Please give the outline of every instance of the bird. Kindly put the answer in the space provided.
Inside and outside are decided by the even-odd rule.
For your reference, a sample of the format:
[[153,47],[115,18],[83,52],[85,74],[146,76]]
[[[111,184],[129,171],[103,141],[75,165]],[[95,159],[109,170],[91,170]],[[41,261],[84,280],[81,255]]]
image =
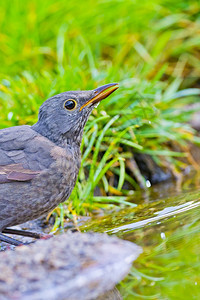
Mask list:
[[84,127],[94,107],[98,105],[100,101],[107,97],[119,87],[118,83],[111,83],[99,87],[93,90],[79,91],[69,91],[58,94],[46,100],[39,109],[38,122],[31,126],[27,125],[17,126],[6,128],[0,130],[0,241],[15,245],[23,244],[16,239],[10,237],[6,234],[15,234],[41,238],[40,234],[9,228],[11,227],[39,217],[50,212],[61,203],[68,199],[76,183],[81,161],[81,156],[80,147],[82,139]]

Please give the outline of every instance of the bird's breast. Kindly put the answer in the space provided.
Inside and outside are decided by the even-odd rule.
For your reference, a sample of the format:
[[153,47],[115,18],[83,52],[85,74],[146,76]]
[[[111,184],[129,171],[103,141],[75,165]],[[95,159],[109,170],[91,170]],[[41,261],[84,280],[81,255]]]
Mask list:
[[52,149],[51,154],[53,161],[49,168],[45,170],[38,176],[33,180],[33,185],[39,190],[46,194],[46,198],[48,198],[50,202],[57,204],[66,200],[70,195],[75,185],[77,178],[80,166],[81,159],[80,152],[76,151],[67,151],[64,149],[56,146]]

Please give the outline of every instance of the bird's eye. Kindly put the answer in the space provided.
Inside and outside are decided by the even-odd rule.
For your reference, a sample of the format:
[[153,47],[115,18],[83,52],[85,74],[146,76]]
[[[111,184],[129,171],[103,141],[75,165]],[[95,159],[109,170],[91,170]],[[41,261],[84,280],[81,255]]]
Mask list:
[[65,100],[64,107],[65,109],[70,110],[74,110],[76,107],[77,106],[77,102],[75,100],[71,99],[70,99],[66,101]]

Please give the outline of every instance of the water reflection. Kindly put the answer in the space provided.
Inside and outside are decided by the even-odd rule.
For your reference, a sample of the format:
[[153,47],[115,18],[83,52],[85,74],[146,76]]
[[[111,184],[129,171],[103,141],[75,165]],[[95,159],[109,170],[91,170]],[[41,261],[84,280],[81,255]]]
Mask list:
[[177,214],[182,213],[186,211],[194,208],[199,206],[200,204],[200,202],[196,202],[190,201],[189,202],[181,205],[164,208],[163,210],[156,212],[153,213],[158,216],[153,217],[140,221],[114,228],[115,229],[105,230],[105,232],[110,233],[117,233],[121,231],[125,232],[149,225],[154,226],[152,225],[156,222],[158,224],[159,224],[158,221],[160,221],[163,219],[171,217],[175,217]]
[[155,193],[155,189],[146,198],[138,197],[137,200],[138,206],[135,208],[124,209],[106,216],[96,217],[81,226],[81,231],[86,231],[90,230],[114,234],[120,237],[131,241],[143,247],[144,252],[135,263],[131,273],[126,280],[121,283],[120,289],[124,299],[200,299],[200,192],[198,186],[196,188],[186,185],[182,192],[168,188],[167,198],[163,186],[161,194],[158,189]]

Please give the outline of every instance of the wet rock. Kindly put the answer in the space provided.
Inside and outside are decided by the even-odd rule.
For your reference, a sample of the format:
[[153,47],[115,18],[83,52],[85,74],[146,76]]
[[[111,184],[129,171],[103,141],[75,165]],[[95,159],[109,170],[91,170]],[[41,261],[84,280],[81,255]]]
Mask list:
[[169,170],[165,170],[163,169],[155,163],[151,156],[146,154],[140,153],[136,153],[135,155],[134,153],[135,160],[139,168],[142,175],[148,180],[153,184],[159,183],[170,179],[172,176],[171,172]]
[[[41,300],[45,299],[52,300],[56,299],[63,300],[68,299],[72,300],[97,299],[97,297],[110,290],[128,273],[132,263],[142,251],[140,247],[130,242],[121,240],[115,237],[110,237],[105,234],[100,234],[88,233],[84,234],[78,233],[67,233],[47,240],[40,240],[33,244],[26,246],[16,247],[14,251],[6,251],[0,253],[0,290],[1,300],[13,299],[18,300]],[[106,298],[109,299],[120,299],[120,297],[115,291],[113,298]],[[108,296],[112,295],[113,290]],[[106,299],[105,297],[99,299]]]

